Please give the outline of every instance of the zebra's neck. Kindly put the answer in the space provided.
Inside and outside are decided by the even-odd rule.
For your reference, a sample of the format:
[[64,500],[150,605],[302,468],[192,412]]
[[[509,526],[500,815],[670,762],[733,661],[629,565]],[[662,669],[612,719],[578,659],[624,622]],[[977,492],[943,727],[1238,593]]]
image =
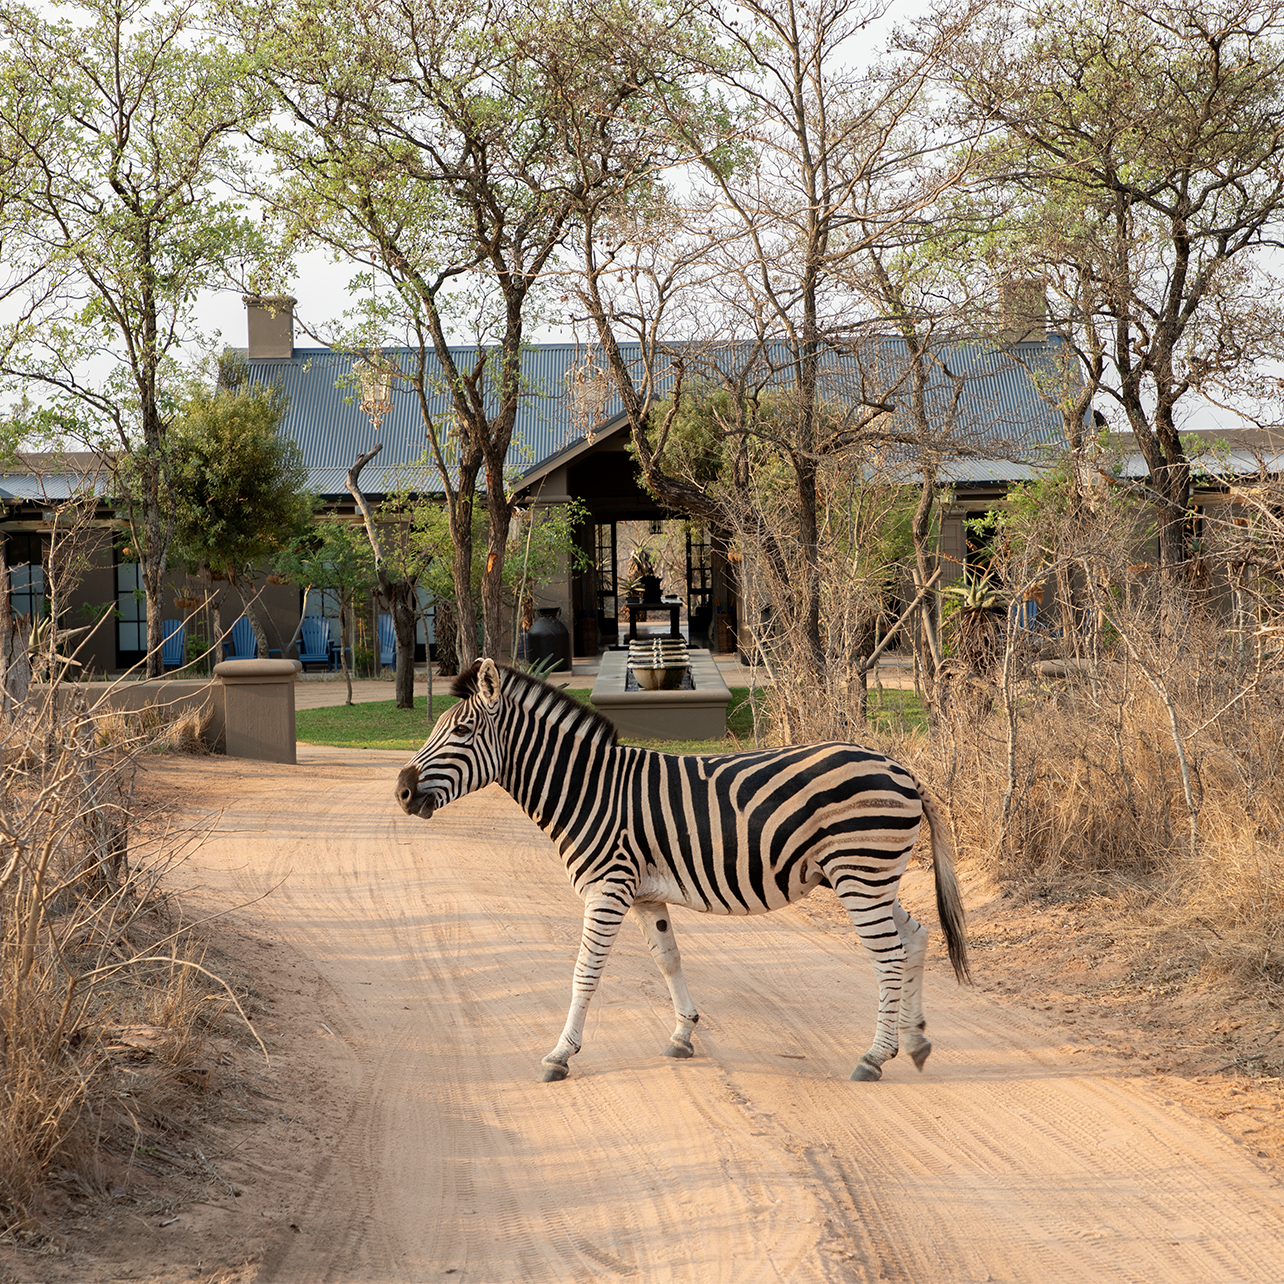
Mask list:
[[577,814],[592,807],[605,795],[614,793],[628,750],[611,742],[610,730],[586,709],[582,716],[559,700],[550,710],[538,701],[513,705],[505,720],[502,737],[506,747],[500,783],[536,823],[557,842],[573,826]]

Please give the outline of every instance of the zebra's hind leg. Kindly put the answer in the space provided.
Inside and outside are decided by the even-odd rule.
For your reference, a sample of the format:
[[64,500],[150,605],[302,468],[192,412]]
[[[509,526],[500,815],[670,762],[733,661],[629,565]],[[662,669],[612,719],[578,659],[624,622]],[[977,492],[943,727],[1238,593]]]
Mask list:
[[907,1052],[920,1072],[933,1046],[924,1033],[926,1023],[922,1007],[922,996],[925,959],[929,933],[927,928],[916,921],[897,901],[892,907],[893,917],[905,951],[904,980],[898,1019],[900,1044]]
[[699,1016],[689,994],[681,967],[681,961],[667,907],[663,904],[633,903],[632,913],[638,921],[648,947],[667,983],[673,1004],[677,1025],[662,1056],[686,1059],[694,1055],[691,1037]]
[[574,972],[571,1003],[564,1029],[555,1048],[543,1058],[542,1082],[559,1081],[568,1077],[568,1059],[580,1050],[584,1023],[589,1003],[596,990],[609,953],[629,905],[628,901],[608,892],[600,892],[586,899],[580,948]]
[[858,878],[839,869],[829,878],[845,907],[874,965],[878,980],[879,1002],[874,1044],[861,1056],[850,1078],[857,1081],[873,1081],[881,1078],[883,1064],[897,1055],[899,1016],[905,969],[906,949],[893,914],[894,888],[890,899],[886,886],[879,887],[876,893],[866,892]]

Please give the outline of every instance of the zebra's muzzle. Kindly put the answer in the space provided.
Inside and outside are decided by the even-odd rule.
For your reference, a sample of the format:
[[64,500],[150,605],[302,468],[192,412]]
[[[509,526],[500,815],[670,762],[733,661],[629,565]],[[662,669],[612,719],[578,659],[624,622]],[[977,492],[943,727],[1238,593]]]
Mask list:
[[430,819],[435,809],[431,794],[427,792],[419,793],[419,775],[417,767],[412,764],[402,769],[398,777],[396,791],[397,802],[408,815],[417,815],[424,819]]

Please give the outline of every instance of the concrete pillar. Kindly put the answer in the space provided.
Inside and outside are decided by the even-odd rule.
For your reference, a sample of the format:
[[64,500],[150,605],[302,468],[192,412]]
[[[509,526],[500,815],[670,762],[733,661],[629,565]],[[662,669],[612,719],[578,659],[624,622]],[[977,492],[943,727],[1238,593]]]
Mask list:
[[215,666],[214,673],[223,686],[226,733],[226,752],[228,756],[292,764],[296,762],[294,683],[301,666],[297,660],[245,659],[223,661]]

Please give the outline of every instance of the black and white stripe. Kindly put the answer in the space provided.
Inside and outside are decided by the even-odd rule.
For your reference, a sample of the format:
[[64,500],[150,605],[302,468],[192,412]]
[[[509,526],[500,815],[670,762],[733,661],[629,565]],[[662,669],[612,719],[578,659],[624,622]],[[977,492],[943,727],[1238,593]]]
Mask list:
[[858,1063],[852,1079],[877,1079],[902,1042],[920,1070],[932,1046],[924,1034],[921,994],[927,931],[900,906],[896,892],[925,814],[931,829],[938,911],[952,963],[959,980],[968,979],[963,913],[944,821],[913,775],[886,755],[853,744],[829,743],[724,755],[670,755],[619,745],[611,722],[544,682],[484,659],[455,683],[460,700],[398,777],[397,797],[404,810],[428,819],[440,806],[494,781],[500,784],[554,840],[585,909],[569,1017],[558,1044],[543,1060],[545,1080],[565,1078],[569,1057],[579,1050],[585,1015],[622,920],[632,911],[671,991],[677,1023],[665,1055],[689,1058],[698,1014],[690,999],[665,906],[675,904],[717,914],[743,915],[767,912],[796,901],[822,883],[835,888],[878,972],[879,1008],[874,1042]]

